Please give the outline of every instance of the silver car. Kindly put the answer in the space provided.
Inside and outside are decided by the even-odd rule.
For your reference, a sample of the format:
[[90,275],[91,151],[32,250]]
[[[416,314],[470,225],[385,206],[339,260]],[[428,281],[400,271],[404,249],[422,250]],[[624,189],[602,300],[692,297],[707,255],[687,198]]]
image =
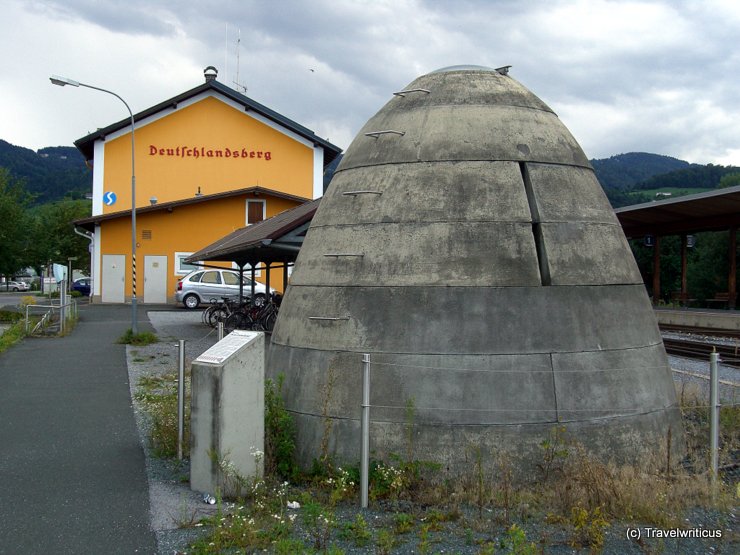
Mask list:
[[[211,269],[195,270],[178,281],[175,296],[177,302],[182,302],[187,309],[195,309],[202,303],[220,299],[226,297],[237,298],[239,294],[239,273],[231,270]],[[245,276],[243,280],[243,294],[246,299],[251,296],[252,281]],[[255,296],[264,298],[266,293],[265,285],[255,281]]]
[[22,281],[10,281],[0,285],[0,290],[8,290],[17,292],[20,291],[27,291],[31,288],[28,284]]

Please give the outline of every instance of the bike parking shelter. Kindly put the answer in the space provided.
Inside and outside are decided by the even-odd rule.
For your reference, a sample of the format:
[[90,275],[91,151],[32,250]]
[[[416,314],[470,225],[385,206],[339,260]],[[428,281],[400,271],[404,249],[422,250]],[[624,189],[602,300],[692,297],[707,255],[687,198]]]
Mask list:
[[221,262],[228,261],[236,264],[240,275],[239,301],[243,301],[243,274],[248,270],[251,274],[253,296],[257,266],[263,264],[265,269],[265,285],[269,293],[271,270],[283,269],[283,282],[287,288],[289,270],[294,264],[311,221],[321,200],[316,199],[257,223],[240,228],[189,256],[184,262],[190,264],[207,267],[209,262]]

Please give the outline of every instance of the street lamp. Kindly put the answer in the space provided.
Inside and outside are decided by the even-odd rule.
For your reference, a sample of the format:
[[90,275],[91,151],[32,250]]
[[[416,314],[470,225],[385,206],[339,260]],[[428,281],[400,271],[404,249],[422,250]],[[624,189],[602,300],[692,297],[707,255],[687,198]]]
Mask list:
[[114,92],[101,88],[72,80],[68,78],[56,76],[51,76],[50,80],[53,84],[61,86],[70,85],[76,87],[83,87],[92,89],[107,93],[112,95],[119,99],[126,107],[129,113],[131,121],[131,228],[132,250],[132,320],[131,329],[134,334],[138,334],[137,316],[136,275],[136,232],[135,171],[134,132],[134,119],[133,114],[129,106],[124,99]]

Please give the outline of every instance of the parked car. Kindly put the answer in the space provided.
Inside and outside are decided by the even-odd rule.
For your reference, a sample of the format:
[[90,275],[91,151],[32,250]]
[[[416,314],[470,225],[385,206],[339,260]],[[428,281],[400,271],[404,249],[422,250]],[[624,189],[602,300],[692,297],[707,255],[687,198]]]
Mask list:
[[[176,302],[182,302],[187,309],[195,309],[202,303],[227,297],[236,298],[239,294],[239,273],[231,270],[208,269],[206,270],[197,270],[192,272],[178,281],[175,294]],[[243,294],[246,299],[251,296],[252,280],[245,276],[243,280]],[[255,296],[264,298],[266,294],[266,286],[255,281]]]
[[30,285],[22,281],[10,281],[0,286],[0,290],[6,290],[17,292],[22,291],[26,291],[30,290]]
[[91,291],[91,278],[87,277],[83,277],[78,279],[73,282],[71,290],[80,292],[82,296],[89,296]]

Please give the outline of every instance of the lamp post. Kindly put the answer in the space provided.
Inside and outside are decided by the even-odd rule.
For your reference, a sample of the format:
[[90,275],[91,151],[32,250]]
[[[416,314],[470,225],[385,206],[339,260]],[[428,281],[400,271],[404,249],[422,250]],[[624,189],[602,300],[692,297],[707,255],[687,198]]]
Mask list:
[[129,113],[131,121],[131,229],[132,251],[132,318],[131,329],[134,334],[138,334],[137,315],[136,262],[136,232],[135,171],[134,128],[135,124],[133,114],[129,106],[123,98],[114,92],[101,88],[72,80],[68,78],[56,76],[51,76],[50,80],[53,84],[61,86],[70,85],[76,87],[83,87],[92,89],[107,93],[112,95],[119,99],[126,107]]

